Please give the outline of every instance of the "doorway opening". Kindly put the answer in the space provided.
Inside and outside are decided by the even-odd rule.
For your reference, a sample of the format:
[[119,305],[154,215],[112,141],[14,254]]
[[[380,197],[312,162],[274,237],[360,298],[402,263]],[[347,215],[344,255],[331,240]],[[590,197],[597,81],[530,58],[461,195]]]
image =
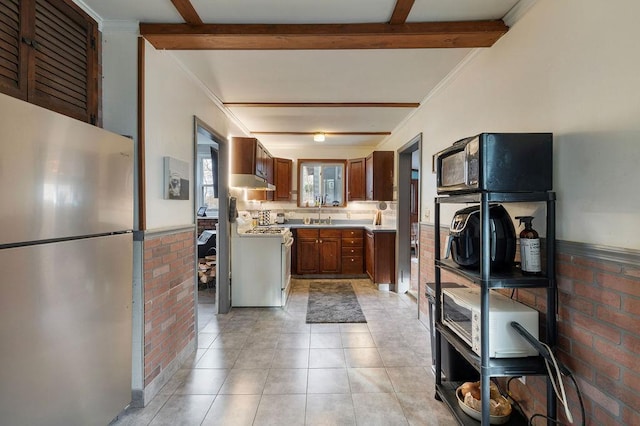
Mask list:
[[419,301],[420,288],[419,247],[420,188],[422,135],[420,133],[398,150],[398,191],[397,236],[398,242],[397,246],[398,274],[397,278],[398,286],[398,293],[408,293],[412,295]]
[[215,314],[228,312],[228,292],[229,262],[228,212],[227,207],[228,193],[227,184],[228,166],[227,141],[199,118],[194,116],[194,180],[196,184],[194,188],[194,221],[196,225],[196,270],[195,298],[198,326],[204,326]]

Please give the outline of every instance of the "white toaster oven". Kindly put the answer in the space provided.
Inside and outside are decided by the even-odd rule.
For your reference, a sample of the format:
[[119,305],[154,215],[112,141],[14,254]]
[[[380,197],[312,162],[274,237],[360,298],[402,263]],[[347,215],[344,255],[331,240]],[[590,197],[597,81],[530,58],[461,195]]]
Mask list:
[[[509,358],[533,356],[538,354],[537,350],[532,346],[509,324],[513,321],[518,322],[532,335],[537,339],[539,335],[538,311],[500,294],[490,290],[489,313],[489,357],[494,358]],[[472,288],[460,287],[462,288],[448,288],[442,289],[442,323],[469,345],[477,355],[481,355],[481,328],[480,289],[476,287]]]

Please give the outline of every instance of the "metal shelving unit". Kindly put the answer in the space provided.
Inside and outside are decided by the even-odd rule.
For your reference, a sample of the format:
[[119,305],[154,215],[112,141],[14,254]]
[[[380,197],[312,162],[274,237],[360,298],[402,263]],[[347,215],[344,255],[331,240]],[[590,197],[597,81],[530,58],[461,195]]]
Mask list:
[[[445,402],[461,425],[477,425],[481,423],[468,416],[459,408],[455,392],[460,383],[442,381],[441,345],[443,337],[452,346],[481,374],[482,424],[490,425],[489,402],[489,384],[491,377],[538,375],[547,375],[542,357],[510,358],[490,358],[488,341],[489,319],[489,294],[491,289],[518,288],[543,288],[547,290],[546,331],[546,343],[552,347],[556,344],[557,336],[556,318],[557,288],[555,277],[555,192],[509,193],[477,192],[470,194],[442,196],[435,198],[435,212],[434,216],[435,238],[434,250],[435,264],[435,326],[436,396]],[[490,266],[490,227],[489,204],[494,203],[546,203],[546,264],[542,276],[525,276],[516,268],[506,272],[493,273]],[[477,356],[466,343],[441,323],[441,274],[443,270],[456,274],[480,286],[481,308],[481,356]],[[476,271],[460,268],[452,261],[441,259],[440,218],[440,210],[441,204],[479,204],[481,233],[480,238],[480,270]],[[547,414],[554,419],[556,415],[556,401],[551,381],[547,377]],[[526,419],[514,410],[507,425],[526,424]],[[554,424],[549,420],[548,425]]]

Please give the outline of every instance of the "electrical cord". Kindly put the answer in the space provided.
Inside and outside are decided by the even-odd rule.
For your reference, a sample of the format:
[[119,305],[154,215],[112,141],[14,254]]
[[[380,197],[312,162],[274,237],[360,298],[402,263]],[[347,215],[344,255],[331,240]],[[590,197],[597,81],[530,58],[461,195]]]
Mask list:
[[538,413],[533,415],[532,416],[529,420],[528,425],[530,426],[534,426],[533,420],[537,417],[541,417],[553,422],[553,423],[562,425],[563,424],[559,421],[549,416],[542,414]]
[[[573,373],[565,375],[570,378],[573,383],[576,390],[577,395],[581,411],[581,416],[582,420],[581,425],[586,426],[586,416],[584,403],[581,392]],[[519,402],[515,399],[513,397],[510,390],[510,385],[511,381],[520,377],[521,376],[512,376],[507,380],[506,385],[506,396],[504,393],[503,396],[508,397],[514,404],[520,412],[524,415],[524,411],[521,406]],[[528,421],[528,426],[533,426],[533,420],[537,417],[542,417],[552,421],[557,424],[561,425],[562,423],[554,419],[542,414],[538,413],[533,415]]]
[[574,373],[572,373],[568,375],[568,376],[572,381],[576,390],[577,395],[581,411],[582,421],[582,426],[586,426],[586,416],[584,403],[579,386],[573,374]]
[[[573,374],[567,367],[557,361],[550,347],[546,344],[536,339],[529,333],[517,322],[511,322],[511,326],[515,328],[543,357],[545,361],[545,365],[556,396],[560,400],[563,405],[567,418],[572,425],[573,423],[573,418],[570,411],[566,395],[564,384],[562,380],[562,374],[568,377],[572,380],[577,392],[582,418],[582,425],[586,425],[586,420],[584,402],[582,398],[580,390]],[[530,426],[535,417],[544,417],[559,425],[561,423],[542,414],[534,414],[529,420]],[[555,376],[550,368],[552,364],[555,371]],[[507,390],[510,383],[513,377],[507,381]]]
[[517,408],[519,412],[523,414],[526,418],[526,416],[522,407],[519,402],[515,399],[513,397],[511,394],[510,388],[510,384],[512,380],[519,377],[520,376],[512,376],[507,380],[506,387],[506,395],[502,395],[508,398],[508,399],[512,401]]
[[[550,357],[553,362],[553,366],[555,371],[555,376],[553,373],[550,366],[550,362],[545,358],[545,365],[547,369],[554,390],[556,395],[562,404],[564,408],[567,418],[572,425],[573,423],[573,417],[570,411],[567,400],[563,381],[559,366],[555,357],[549,346],[543,342],[540,342],[547,350]],[[559,392],[558,387],[560,390]]]

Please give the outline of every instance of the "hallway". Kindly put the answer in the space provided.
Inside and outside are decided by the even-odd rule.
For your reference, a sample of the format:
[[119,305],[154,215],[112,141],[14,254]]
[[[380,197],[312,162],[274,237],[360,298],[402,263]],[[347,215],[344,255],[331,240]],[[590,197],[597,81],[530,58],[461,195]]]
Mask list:
[[368,279],[351,281],[368,322],[364,324],[305,324],[309,280],[294,280],[289,301],[284,309],[254,308],[233,309],[228,315],[213,315],[213,304],[201,304],[199,308],[199,326],[198,349],[150,403],[143,409],[129,409],[111,426],[146,425],[383,425],[450,425],[456,423],[443,404],[434,400],[434,378],[431,370],[429,332],[416,317],[416,302],[410,296],[378,291]]

